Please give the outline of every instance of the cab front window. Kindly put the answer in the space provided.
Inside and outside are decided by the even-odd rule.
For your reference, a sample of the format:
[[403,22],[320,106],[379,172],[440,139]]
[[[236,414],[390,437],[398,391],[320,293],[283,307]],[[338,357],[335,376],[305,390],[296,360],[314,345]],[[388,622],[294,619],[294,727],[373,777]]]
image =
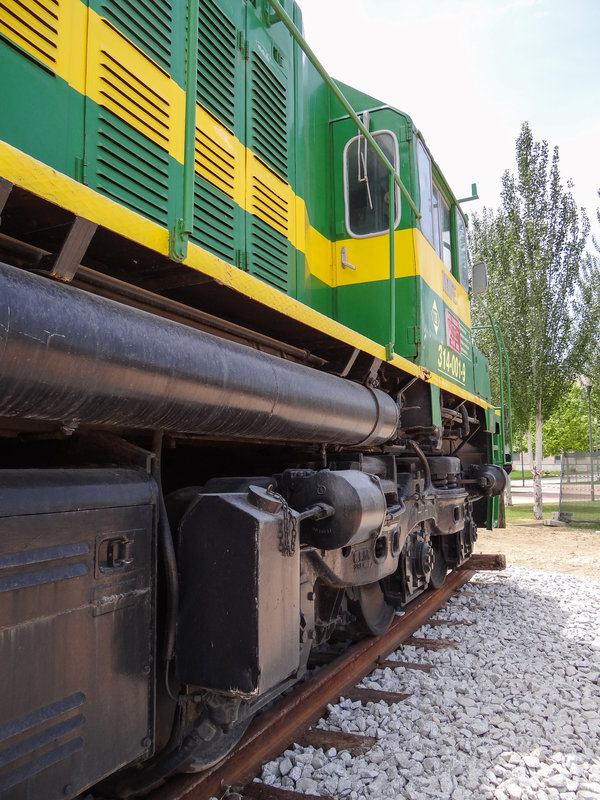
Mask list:
[[[379,158],[364,136],[360,135],[348,141],[344,153],[344,177],[346,228],[352,238],[362,238],[379,235],[389,232],[389,171]],[[373,134],[374,140],[397,172],[399,159],[397,139],[391,131],[380,131]],[[399,188],[395,189],[395,214],[394,229],[399,224],[401,210]]]

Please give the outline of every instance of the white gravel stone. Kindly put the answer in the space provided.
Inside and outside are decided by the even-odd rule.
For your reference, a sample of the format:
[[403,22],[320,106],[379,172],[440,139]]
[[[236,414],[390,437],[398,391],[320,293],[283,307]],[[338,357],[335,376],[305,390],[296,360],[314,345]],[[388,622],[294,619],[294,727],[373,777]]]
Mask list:
[[404,703],[392,705],[353,703],[346,699],[329,707],[329,714],[318,726],[377,737],[378,745],[362,757],[352,757],[349,752],[296,747],[263,769],[262,781],[305,793],[357,800],[553,800],[600,800],[600,581],[526,569],[508,568],[508,579],[481,572],[468,588],[469,594],[453,598],[435,617],[474,623],[465,627],[425,626],[417,634],[431,638],[451,638],[459,643],[455,650],[423,651],[406,646],[389,658],[430,663],[436,667],[431,673],[401,669],[376,670],[362,682],[365,687],[412,693]]
[[293,767],[291,760],[287,756],[279,760],[279,771],[282,776],[286,776],[290,772]]

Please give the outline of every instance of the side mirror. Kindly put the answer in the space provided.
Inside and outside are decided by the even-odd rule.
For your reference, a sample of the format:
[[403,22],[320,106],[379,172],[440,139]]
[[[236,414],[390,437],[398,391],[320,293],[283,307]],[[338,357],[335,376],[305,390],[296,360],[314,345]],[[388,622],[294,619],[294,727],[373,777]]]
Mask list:
[[478,262],[472,265],[472,275],[471,292],[473,296],[484,294],[488,289],[489,284],[488,277],[487,266],[485,262]]

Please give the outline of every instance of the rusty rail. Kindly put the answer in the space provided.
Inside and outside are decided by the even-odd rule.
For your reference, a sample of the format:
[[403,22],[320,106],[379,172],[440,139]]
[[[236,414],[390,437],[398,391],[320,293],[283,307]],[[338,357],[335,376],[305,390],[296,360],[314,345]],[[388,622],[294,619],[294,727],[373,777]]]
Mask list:
[[206,800],[213,796],[220,796],[226,786],[244,786],[259,772],[263,764],[278,756],[310,726],[322,716],[328,704],[334,702],[377,666],[379,660],[394,651],[446,603],[450,596],[473,577],[476,571],[462,570],[450,573],[441,589],[422,595],[407,607],[403,616],[398,617],[386,634],[362,640],[354,644],[342,655],[330,664],[324,667],[312,678],[299,685],[291,694],[283,698],[254,721],[237,748],[218,764],[199,774],[176,776],[166,785],[150,795],[148,800]]

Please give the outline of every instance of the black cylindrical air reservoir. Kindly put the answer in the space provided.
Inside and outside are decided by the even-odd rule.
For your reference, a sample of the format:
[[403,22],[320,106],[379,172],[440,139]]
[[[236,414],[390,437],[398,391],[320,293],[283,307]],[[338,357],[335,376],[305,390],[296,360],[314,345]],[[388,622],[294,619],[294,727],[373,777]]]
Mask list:
[[386,516],[386,499],[378,477],[355,470],[344,470],[338,471],[322,470],[308,475],[303,479],[297,481],[289,503],[296,511],[301,511],[317,503],[323,503],[335,509],[335,514],[321,519],[307,519],[302,524],[301,530],[302,542],[322,550],[332,550],[358,543],[366,540],[381,530]]
[[59,422],[72,427],[81,423],[210,435],[216,437],[275,441],[327,443],[355,446],[379,445],[395,436],[398,423],[397,403],[382,392],[244,346],[0,263],[0,415]]

